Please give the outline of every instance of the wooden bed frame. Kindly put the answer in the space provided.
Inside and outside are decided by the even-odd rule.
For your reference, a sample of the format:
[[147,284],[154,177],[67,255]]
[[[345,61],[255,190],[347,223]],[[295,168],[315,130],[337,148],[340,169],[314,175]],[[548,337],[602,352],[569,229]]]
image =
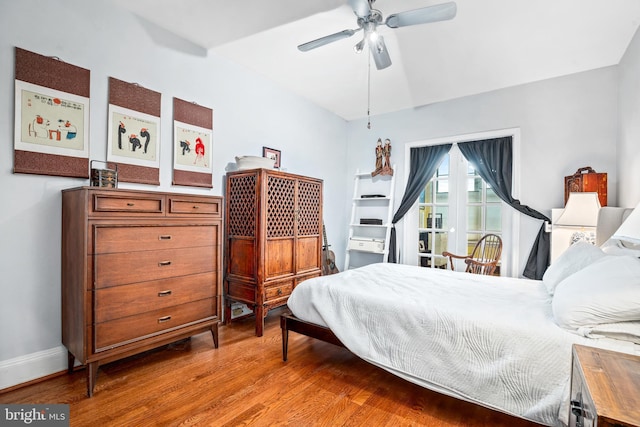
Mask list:
[[289,310],[281,315],[281,319],[280,324],[282,332],[282,351],[283,361],[287,361],[288,345],[288,332],[292,331],[336,345],[343,347],[346,347],[344,345],[329,328],[325,327],[301,320],[295,317]]

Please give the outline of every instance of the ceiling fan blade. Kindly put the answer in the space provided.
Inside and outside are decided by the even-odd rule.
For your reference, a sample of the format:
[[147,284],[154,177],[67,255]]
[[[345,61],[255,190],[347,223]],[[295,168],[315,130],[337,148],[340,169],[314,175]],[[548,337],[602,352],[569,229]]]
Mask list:
[[378,36],[377,40],[373,43],[369,43],[371,53],[374,59],[375,64],[377,69],[380,70],[389,67],[391,64],[391,60],[386,46],[384,40],[382,36]]
[[368,0],[349,0],[348,2],[350,6],[358,17],[366,17],[370,15],[371,11],[370,5]]
[[390,15],[386,19],[385,23],[388,27],[395,28],[434,22],[452,19],[456,16],[457,7],[455,1],[431,6],[399,13]]
[[350,37],[355,34],[356,30],[348,29],[326,36],[322,37],[318,39],[304,43],[298,46],[298,49],[303,52],[305,52],[325,45],[342,39]]

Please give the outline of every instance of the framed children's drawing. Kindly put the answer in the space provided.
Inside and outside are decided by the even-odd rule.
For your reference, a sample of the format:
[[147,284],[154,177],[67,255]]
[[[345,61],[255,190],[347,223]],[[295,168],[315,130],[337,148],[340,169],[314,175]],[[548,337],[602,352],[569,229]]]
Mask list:
[[15,116],[14,149],[58,155],[88,158],[89,154],[88,134],[89,112],[89,99],[87,98],[17,80],[15,80]]
[[108,116],[109,116],[107,149],[107,161],[155,168],[159,168],[159,140],[160,118],[150,115],[110,104]]
[[174,169],[202,173],[212,173],[212,130],[203,128],[174,120]]

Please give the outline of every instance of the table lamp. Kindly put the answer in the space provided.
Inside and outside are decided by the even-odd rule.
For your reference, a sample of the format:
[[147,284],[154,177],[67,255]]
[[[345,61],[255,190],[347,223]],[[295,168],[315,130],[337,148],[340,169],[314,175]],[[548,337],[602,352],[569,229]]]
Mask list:
[[[571,244],[581,241],[586,241],[595,245],[595,229],[597,222],[600,205],[597,192],[572,192],[569,195],[564,211],[556,221],[554,225],[558,226],[578,228],[581,230],[574,232],[571,236]],[[585,230],[590,227],[593,230]]]

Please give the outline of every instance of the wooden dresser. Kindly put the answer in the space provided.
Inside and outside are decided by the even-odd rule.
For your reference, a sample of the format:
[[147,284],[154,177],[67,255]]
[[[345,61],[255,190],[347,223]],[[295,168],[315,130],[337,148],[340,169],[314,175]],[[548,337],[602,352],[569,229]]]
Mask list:
[[574,345],[571,385],[571,395],[569,422],[569,427],[640,427],[640,357],[628,354],[578,345]]
[[286,304],[289,295],[297,284],[309,278],[321,275],[322,225],[322,214],[323,188],[321,180],[268,169],[253,169],[227,173],[226,191],[225,240],[226,247],[225,304],[225,324],[231,321],[231,303],[242,302],[252,309],[256,317],[256,336],[263,336],[264,318],[270,309]]
[[220,320],[222,201],[221,197],[199,196],[154,192],[83,187],[62,191],[62,340],[69,353],[68,369],[71,373],[76,359],[87,367],[87,395],[92,396],[99,365],[206,331],[212,331],[214,347],[218,348],[218,324]]

